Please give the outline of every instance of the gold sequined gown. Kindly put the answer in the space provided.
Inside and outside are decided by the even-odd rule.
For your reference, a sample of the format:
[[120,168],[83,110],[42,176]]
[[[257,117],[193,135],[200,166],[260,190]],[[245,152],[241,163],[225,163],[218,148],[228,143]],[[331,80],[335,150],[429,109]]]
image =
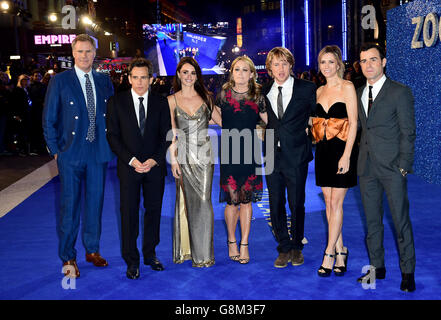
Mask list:
[[178,137],[177,141],[178,159],[182,174],[180,180],[176,179],[176,197],[173,238],[173,263],[180,263],[191,259],[193,267],[209,267],[215,263],[213,245],[214,214],[211,199],[211,195],[214,166],[212,157],[211,142],[207,132],[209,121],[211,116],[210,111],[204,103],[192,116],[186,113],[177,105],[174,114]]

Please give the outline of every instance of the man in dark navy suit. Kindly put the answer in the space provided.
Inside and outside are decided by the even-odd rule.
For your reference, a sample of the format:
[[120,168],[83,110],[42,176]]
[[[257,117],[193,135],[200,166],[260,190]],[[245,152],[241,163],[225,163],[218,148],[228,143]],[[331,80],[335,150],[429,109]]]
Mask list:
[[74,69],[58,74],[50,81],[46,95],[43,116],[43,130],[48,149],[57,161],[61,186],[61,195],[60,214],[58,223],[59,235],[59,256],[63,263],[63,271],[66,276],[76,277],[80,275],[76,261],[76,255],[75,244],[79,229],[81,212],[81,197],[83,185],[85,190],[85,210],[82,225],[82,239],[86,252],[86,261],[90,262],[99,267],[105,267],[109,263],[99,254],[99,243],[101,231],[101,221],[107,164],[114,156],[110,149],[106,139],[106,104],[109,97],[113,95],[113,87],[109,77],[94,71],[92,67],[96,52],[95,40],[84,33],[76,37],[72,44],[73,56],[75,60]]
[[160,242],[160,220],[165,182],[166,170],[165,156],[170,143],[166,138],[171,126],[170,113],[167,98],[151,93],[149,89],[153,79],[152,63],[144,58],[137,58],[130,63],[129,70],[129,79],[132,89],[113,96],[108,102],[107,137],[111,148],[118,158],[117,171],[120,182],[120,195],[122,247],[122,255],[127,265],[127,270],[126,274],[129,279],[137,279],[140,275],[139,271],[140,255],[137,246],[137,240],[139,232],[139,208],[141,189],[143,194],[145,211],[144,218],[142,250],[145,264],[150,266],[153,270],[162,271],[164,267],[156,256],[155,248]]
[[[266,67],[269,74],[274,79],[262,90],[267,102],[268,120],[266,134],[272,129],[274,136],[273,155],[267,148],[266,157],[274,157],[274,169],[272,173],[266,172],[266,179],[269,192],[270,212],[272,226],[278,245],[277,249],[279,254],[274,264],[275,268],[285,268],[290,261],[295,267],[304,264],[304,258],[302,252],[303,247],[305,210],[304,204],[305,200],[305,188],[309,162],[313,159],[312,150],[312,144],[306,132],[308,125],[309,118],[314,111],[316,103],[316,86],[312,82],[292,77],[292,69],[294,65],[294,58],[291,52],[285,48],[276,47],[269,52],[266,62]],[[291,214],[291,226],[289,232],[285,207],[286,203],[286,190],[288,195],[288,201]]]

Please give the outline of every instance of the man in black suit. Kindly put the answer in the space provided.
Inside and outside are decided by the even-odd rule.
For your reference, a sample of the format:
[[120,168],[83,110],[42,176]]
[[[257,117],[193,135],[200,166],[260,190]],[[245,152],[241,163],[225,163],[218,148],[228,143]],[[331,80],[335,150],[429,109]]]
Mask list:
[[[303,247],[305,210],[304,204],[305,200],[305,188],[309,162],[313,159],[311,141],[307,135],[306,131],[309,119],[315,108],[316,102],[316,86],[312,82],[295,78],[291,75],[294,64],[294,58],[291,52],[284,48],[276,47],[269,52],[266,62],[266,67],[269,74],[273,79],[263,90],[267,104],[268,120],[266,137],[271,129],[274,134],[274,141],[273,150],[266,148],[265,157],[274,157],[274,172],[266,172],[266,179],[269,192],[270,212],[272,226],[278,245],[277,249],[279,254],[274,264],[275,268],[285,268],[290,261],[294,267],[303,264],[304,260],[302,252]],[[285,190],[288,194],[288,201],[291,214],[291,237],[288,230],[285,206],[286,202]]]
[[143,248],[144,264],[150,265],[153,270],[162,271],[163,266],[156,256],[155,249],[160,240],[160,220],[166,172],[165,155],[170,143],[166,139],[167,134],[171,127],[170,113],[167,99],[150,92],[149,88],[153,79],[152,63],[144,58],[137,58],[130,63],[129,70],[129,81],[132,86],[131,90],[120,93],[111,98],[108,103],[107,132],[107,139],[112,150],[118,157],[117,172],[120,182],[120,203],[121,215],[122,255],[127,265],[127,277],[131,279],[139,278],[140,255],[136,244],[139,231],[139,213],[140,193],[142,188],[145,210]]
[[395,226],[400,257],[400,266],[402,274],[401,291],[415,291],[414,275],[415,265],[415,253],[412,226],[409,215],[409,203],[407,195],[407,180],[406,175],[411,172],[414,159],[414,143],[416,136],[416,129],[414,113],[414,99],[410,88],[400,83],[391,80],[385,76],[384,71],[386,60],[383,49],[375,44],[367,44],[362,46],[360,54],[360,63],[363,73],[367,80],[367,84],[357,90],[360,123],[362,127],[358,164],[358,171],[361,195],[367,222],[367,245],[372,268],[364,275],[357,280],[361,283],[371,283],[375,278],[384,280],[386,272],[384,261],[384,253],[383,240],[384,233],[383,218],[383,192],[387,196],[392,217]]

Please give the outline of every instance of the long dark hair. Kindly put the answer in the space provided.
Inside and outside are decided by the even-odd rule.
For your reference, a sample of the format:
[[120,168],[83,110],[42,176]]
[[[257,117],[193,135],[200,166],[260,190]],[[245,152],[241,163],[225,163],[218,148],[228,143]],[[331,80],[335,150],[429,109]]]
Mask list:
[[183,57],[180,61],[177,67],[175,75],[173,79],[173,89],[175,93],[182,89],[182,85],[178,75],[183,65],[188,63],[194,67],[196,72],[197,77],[196,81],[194,85],[196,91],[206,104],[211,111],[212,109],[212,93],[208,90],[204,84],[202,77],[201,69],[199,65],[195,59],[191,57]]

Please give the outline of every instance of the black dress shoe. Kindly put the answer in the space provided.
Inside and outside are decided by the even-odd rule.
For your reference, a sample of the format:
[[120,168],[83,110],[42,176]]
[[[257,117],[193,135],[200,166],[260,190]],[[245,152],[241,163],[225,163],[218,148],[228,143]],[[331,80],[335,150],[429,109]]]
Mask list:
[[155,256],[154,258],[146,259],[144,262],[145,265],[150,265],[151,269],[155,271],[163,271],[164,269],[164,268],[160,261]]
[[[370,284],[371,279],[385,279],[386,274],[386,270],[383,266],[382,268],[372,268],[368,270],[366,274],[357,279],[358,284],[359,283],[363,283]],[[371,274],[371,271],[375,273],[376,274]]]
[[128,267],[127,270],[126,274],[127,278],[134,280],[139,278],[140,276],[139,267]]
[[415,286],[414,273],[410,273],[406,274],[407,273],[402,273],[402,281],[400,287],[401,290],[407,292],[411,292],[415,291],[416,287]]

